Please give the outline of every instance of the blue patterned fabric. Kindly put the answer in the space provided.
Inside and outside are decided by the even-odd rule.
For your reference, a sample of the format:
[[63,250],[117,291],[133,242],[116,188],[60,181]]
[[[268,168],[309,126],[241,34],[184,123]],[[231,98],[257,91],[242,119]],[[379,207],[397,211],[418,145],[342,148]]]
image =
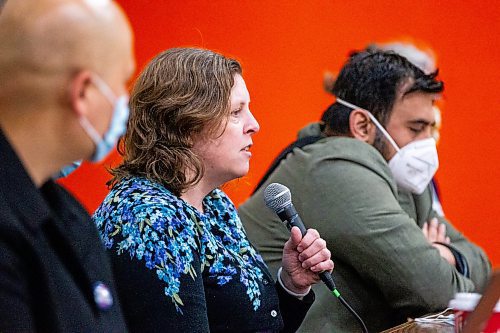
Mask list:
[[[200,212],[159,184],[145,178],[133,177],[123,180],[115,185],[93,216],[105,246],[118,255],[125,255],[144,264],[144,269],[154,271],[158,279],[164,286],[164,295],[172,300],[178,313],[182,313],[184,306],[182,280],[186,275],[195,281],[197,274],[200,270],[204,279],[214,279],[220,287],[232,281],[239,281],[246,290],[246,296],[256,312],[261,305],[261,291],[259,287],[263,278],[263,272],[261,268],[266,269],[261,257],[251,245],[248,240],[234,205],[220,189],[213,190],[203,201],[204,213]],[[195,263],[199,263],[201,267],[194,267]]]

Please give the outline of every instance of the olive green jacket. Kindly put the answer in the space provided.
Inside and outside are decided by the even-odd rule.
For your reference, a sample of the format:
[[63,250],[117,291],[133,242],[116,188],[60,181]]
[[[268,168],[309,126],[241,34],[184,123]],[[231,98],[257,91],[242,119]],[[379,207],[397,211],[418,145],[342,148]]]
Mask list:
[[[490,272],[490,264],[484,252],[468,240],[447,221],[440,218],[447,226],[447,234],[451,240],[451,247],[462,254],[469,266],[470,278],[466,278],[440,256],[439,252],[424,238],[421,228],[424,223],[437,214],[432,210],[432,197],[429,189],[419,196],[398,192],[387,164],[379,152],[370,145],[355,139],[342,137],[329,137],[294,151],[287,156],[260,189],[240,207],[239,212],[250,239],[264,257],[273,273],[281,266],[282,248],[289,237],[289,233],[274,212],[264,205],[263,192],[268,183],[277,182],[290,188],[293,203],[307,228],[316,228],[327,242],[335,264],[333,275],[341,294],[364,320],[370,332],[379,331],[403,322],[408,318],[444,309],[456,292],[482,291]],[[358,322],[321,283],[314,287],[316,300],[301,327],[302,332],[361,332]]]

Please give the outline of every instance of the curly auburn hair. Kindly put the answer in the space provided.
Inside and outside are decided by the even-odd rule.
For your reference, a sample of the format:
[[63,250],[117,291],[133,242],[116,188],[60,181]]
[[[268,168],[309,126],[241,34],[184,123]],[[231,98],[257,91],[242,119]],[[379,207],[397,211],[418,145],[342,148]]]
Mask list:
[[206,136],[221,135],[226,126],[229,113],[231,89],[234,83],[234,75],[242,72],[240,62],[209,50],[190,48],[175,48],[164,51],[151,60],[139,76],[133,88],[130,100],[131,111],[126,133],[118,146],[118,151],[123,157],[123,163],[111,171],[113,178],[107,185],[113,185],[125,177],[141,176],[160,183],[179,196],[187,189],[200,181],[204,172],[203,161],[192,150],[195,140],[200,140]]

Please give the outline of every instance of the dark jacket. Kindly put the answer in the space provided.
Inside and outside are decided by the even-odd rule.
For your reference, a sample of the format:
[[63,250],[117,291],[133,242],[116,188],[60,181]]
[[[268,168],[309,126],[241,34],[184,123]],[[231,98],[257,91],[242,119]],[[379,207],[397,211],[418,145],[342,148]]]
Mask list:
[[34,185],[14,151],[0,130],[0,332],[124,332],[126,329],[113,284],[109,262],[94,225],[86,212],[76,200],[61,187],[52,181],[47,182],[39,189]]

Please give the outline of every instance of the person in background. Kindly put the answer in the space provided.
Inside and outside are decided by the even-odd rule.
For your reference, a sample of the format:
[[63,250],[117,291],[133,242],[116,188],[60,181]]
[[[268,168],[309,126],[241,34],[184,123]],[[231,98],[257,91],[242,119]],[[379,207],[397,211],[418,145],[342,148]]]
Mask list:
[[[327,248],[334,249],[332,257],[336,262],[335,277],[339,291],[364,320],[369,331],[379,331],[403,322],[408,318],[443,309],[456,292],[480,292],[485,285],[490,271],[490,264],[484,252],[464,237],[450,222],[439,216],[432,208],[432,196],[429,184],[438,166],[437,152],[432,134],[435,121],[434,101],[443,89],[443,83],[436,79],[437,72],[426,74],[403,57],[394,53],[380,50],[365,50],[351,55],[332,86],[337,100],[324,113],[322,127],[315,124],[302,132],[308,135],[320,137],[317,141],[294,149],[281,161],[263,184],[238,210],[248,234],[272,271],[277,269],[279,256],[286,233],[275,213],[263,205],[263,192],[268,183],[278,182],[290,188],[293,202],[305,225],[317,229],[327,242]],[[317,300],[308,313],[299,331],[310,332],[351,332],[361,330],[355,318],[325,290],[316,288]]]
[[114,285],[110,263],[92,220],[81,205],[64,189],[52,181],[53,175],[73,161],[81,159],[98,161],[105,157],[124,131],[128,115],[126,83],[134,71],[135,63],[132,51],[132,32],[125,16],[115,3],[108,1],[56,0],[8,0],[0,16],[0,171],[0,332],[125,332],[126,328]]
[[[298,132],[297,140],[293,142],[283,149],[273,161],[263,176],[259,181],[252,193],[253,194],[261,187],[283,159],[296,148],[302,148],[307,145],[315,142],[326,136],[324,132],[325,123],[330,121],[332,108],[328,108],[323,114],[320,121],[311,123],[307,125]],[[419,48],[408,42],[399,41],[388,43],[373,43],[368,45],[365,49],[374,51],[378,49],[386,51],[392,51],[403,56],[426,74],[431,74],[437,70],[436,63],[436,58],[433,51],[429,48]],[[433,200],[432,207],[439,216],[445,216],[444,211],[441,203],[439,190],[434,177],[431,182],[431,188]],[[435,115],[435,123],[431,129],[432,135],[438,144],[440,137],[440,129],[442,124],[440,108],[436,105],[432,105]],[[332,93],[336,78],[335,74],[327,71],[324,76],[323,87],[326,92]],[[403,191],[399,187],[398,190]]]
[[[384,43],[371,43],[364,49],[369,50],[377,50],[392,51],[404,57],[426,74],[431,74],[437,70],[435,53],[430,47],[422,46],[418,47],[412,42],[402,40]],[[440,193],[436,179],[434,177],[431,182],[431,189],[433,198],[433,202],[432,206],[438,215],[445,216],[441,202]],[[438,144],[440,137],[440,131],[442,124],[441,112],[440,108],[435,103],[433,107],[435,115],[435,123],[432,129],[432,135]],[[324,90],[331,94],[336,79],[334,74],[330,72],[326,72],[324,76]],[[316,131],[311,131],[316,125],[313,123],[305,127],[299,134],[301,142],[308,140],[303,137],[308,137],[310,131],[314,137]],[[322,117],[322,124],[325,118],[329,116],[327,111]],[[278,157],[274,162],[274,164],[279,161]],[[269,174],[266,171],[266,176]]]
[[[435,52],[431,48],[422,46],[418,47],[413,43],[406,41],[392,41],[394,42],[382,43],[373,43],[368,46],[367,49],[378,49],[388,51],[392,51],[405,57],[413,64],[420,69],[426,74],[430,74],[436,71],[437,69]],[[440,193],[436,179],[434,177],[431,182],[431,188],[433,199],[432,207],[438,215],[443,216],[445,215],[440,198]],[[440,130],[442,125],[441,110],[436,104],[433,107],[435,115],[435,123],[432,129],[432,135],[438,144],[440,137]]]
[[134,86],[131,98],[131,114],[122,149],[123,163],[113,171],[112,189],[93,216],[104,243],[111,253],[119,294],[130,330],[134,332],[211,332],[227,331],[250,332],[294,332],[315,298],[310,286],[319,281],[319,272],[333,270],[330,254],[316,230],[310,229],[303,238],[298,228],[294,228],[282,245],[281,262],[276,284],[264,262],[247,237],[233,203],[219,187],[229,181],[247,174],[251,156],[252,136],[259,131],[259,125],[249,109],[250,96],[245,84],[239,62],[208,50],[189,48],[176,48],[159,53],[143,70]]

